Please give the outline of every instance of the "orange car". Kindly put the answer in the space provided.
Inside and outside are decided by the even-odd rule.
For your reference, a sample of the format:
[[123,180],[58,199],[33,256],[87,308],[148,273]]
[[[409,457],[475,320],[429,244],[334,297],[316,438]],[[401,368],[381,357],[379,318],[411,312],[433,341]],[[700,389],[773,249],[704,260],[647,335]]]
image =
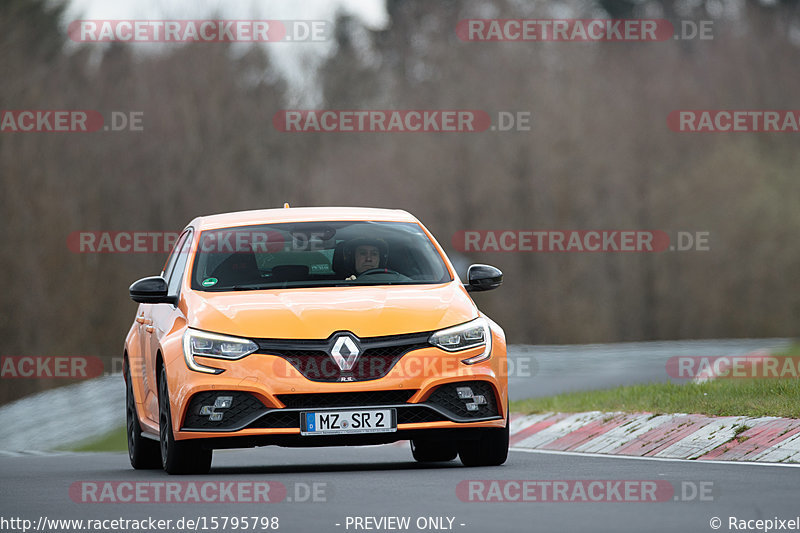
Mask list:
[[488,265],[472,265],[463,286],[441,247],[421,223],[405,211],[357,208],[282,208],[197,217],[183,230],[160,276],[143,278],[130,286],[130,296],[140,305],[124,346],[128,452],[133,468],[163,468],[170,473],[207,473],[214,449],[274,445],[299,447],[379,444],[408,439],[416,461],[452,461],[458,455],[465,465],[500,465],[507,459],[509,440],[506,346],[503,329],[479,312],[467,292],[493,289],[502,283],[502,272]]

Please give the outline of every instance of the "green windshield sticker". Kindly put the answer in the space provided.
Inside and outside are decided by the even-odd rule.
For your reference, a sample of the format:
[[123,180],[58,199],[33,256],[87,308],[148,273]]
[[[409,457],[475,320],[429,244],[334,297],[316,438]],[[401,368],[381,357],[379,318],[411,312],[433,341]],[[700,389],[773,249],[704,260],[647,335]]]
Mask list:
[[202,281],[202,285],[205,287],[210,287],[215,285],[218,281],[218,279],[213,277],[209,277]]

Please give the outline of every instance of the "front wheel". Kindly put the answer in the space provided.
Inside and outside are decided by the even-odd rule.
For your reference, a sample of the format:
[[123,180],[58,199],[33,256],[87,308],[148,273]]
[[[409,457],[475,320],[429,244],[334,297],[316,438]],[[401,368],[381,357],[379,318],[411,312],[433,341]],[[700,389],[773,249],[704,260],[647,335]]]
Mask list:
[[424,463],[433,462],[441,462],[450,461],[456,458],[458,451],[455,444],[447,442],[423,440],[421,439],[413,439],[411,442],[412,455],[416,461]]
[[162,367],[159,376],[159,424],[161,456],[163,469],[170,474],[205,474],[209,472],[212,460],[213,450],[202,448],[199,442],[193,440],[185,441],[178,441],[174,439],[165,367]]
[[458,450],[460,459],[464,466],[498,466],[503,464],[507,460],[509,445],[509,421],[510,417],[508,417],[504,428],[494,428],[483,431],[480,437],[476,440],[466,440],[459,443]]
[[158,442],[143,437],[141,427],[138,419],[132,385],[132,378],[129,366],[126,362],[125,370],[126,392],[126,425],[127,441],[130,463],[134,469],[157,469],[161,467],[161,461],[160,450]]

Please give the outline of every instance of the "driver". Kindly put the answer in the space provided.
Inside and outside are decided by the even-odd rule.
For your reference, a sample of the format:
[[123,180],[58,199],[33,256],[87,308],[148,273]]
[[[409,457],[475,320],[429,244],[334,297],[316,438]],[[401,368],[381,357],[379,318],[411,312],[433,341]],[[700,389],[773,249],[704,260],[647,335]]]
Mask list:
[[380,252],[377,246],[367,245],[359,245],[354,252],[354,265],[357,276],[366,270],[378,268],[380,264]]
[[355,273],[345,279],[348,280],[354,280],[361,274],[366,271],[386,267],[388,256],[388,247],[385,242],[379,239],[369,239],[359,238],[350,243],[345,252],[349,263],[351,264]]

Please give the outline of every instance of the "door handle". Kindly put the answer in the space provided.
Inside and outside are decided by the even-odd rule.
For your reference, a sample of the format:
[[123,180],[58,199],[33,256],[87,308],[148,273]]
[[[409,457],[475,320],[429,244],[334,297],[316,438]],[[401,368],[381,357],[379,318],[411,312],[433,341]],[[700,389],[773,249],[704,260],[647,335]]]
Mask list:
[[149,325],[145,327],[146,332],[151,333],[155,330],[154,326],[150,325]]

